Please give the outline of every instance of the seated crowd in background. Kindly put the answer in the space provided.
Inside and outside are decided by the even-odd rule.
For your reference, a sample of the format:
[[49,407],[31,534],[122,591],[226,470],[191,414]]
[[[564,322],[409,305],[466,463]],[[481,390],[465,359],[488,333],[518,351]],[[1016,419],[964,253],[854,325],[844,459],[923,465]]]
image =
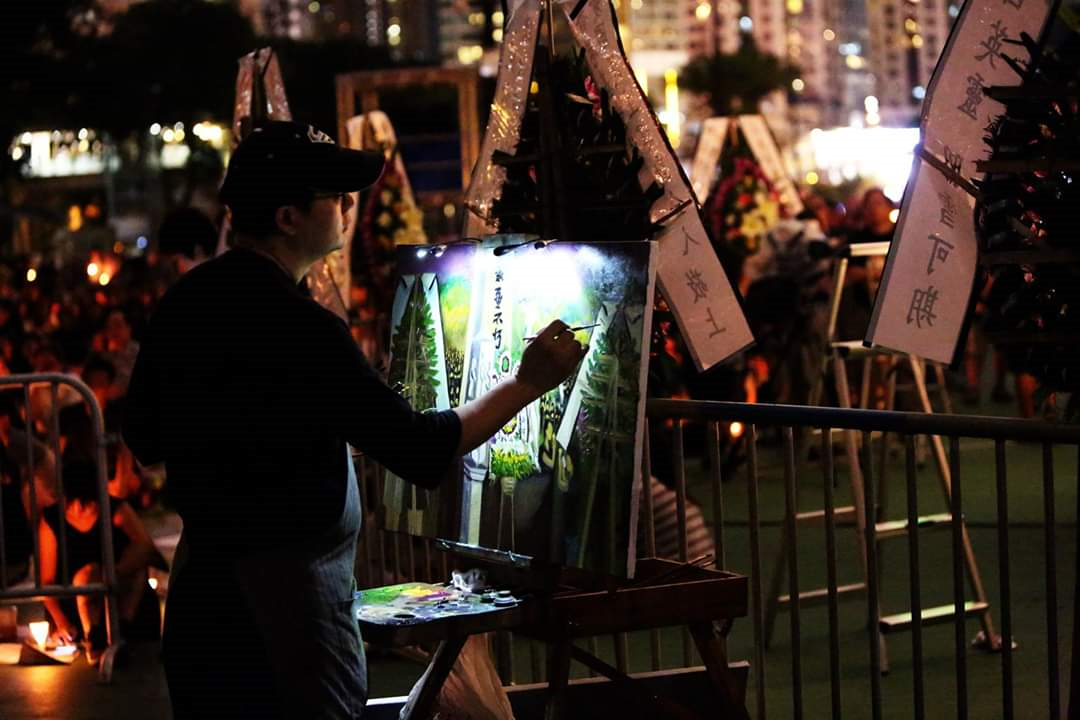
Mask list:
[[[0,375],[27,373],[64,373],[80,377],[92,391],[103,413],[107,488],[112,504],[114,545],[122,597],[121,617],[136,637],[159,624],[146,621],[147,559],[164,566],[137,514],[158,504],[162,487],[161,473],[140,468],[119,436],[127,386],[139,347],[137,339],[160,297],[179,276],[215,252],[218,232],[210,219],[195,209],[184,209],[168,216],[158,234],[157,251],[136,258],[112,258],[114,273],[105,285],[89,276],[87,262],[102,262],[102,251],[61,264],[27,260],[0,262]],[[98,522],[96,442],[88,406],[70,386],[37,384],[28,389],[29,406],[18,388],[0,389],[0,488],[3,511],[4,567],[8,584],[28,580],[32,572],[33,533],[39,534],[42,581],[93,582],[100,570],[101,551]],[[99,644],[101,629],[92,606],[82,600],[67,607],[51,602],[48,608],[59,632],[65,638],[81,637]],[[62,515],[65,519],[69,576],[60,578],[58,534]],[[52,441],[57,436],[64,487],[59,487]],[[67,502],[62,510],[58,504],[62,488]]]

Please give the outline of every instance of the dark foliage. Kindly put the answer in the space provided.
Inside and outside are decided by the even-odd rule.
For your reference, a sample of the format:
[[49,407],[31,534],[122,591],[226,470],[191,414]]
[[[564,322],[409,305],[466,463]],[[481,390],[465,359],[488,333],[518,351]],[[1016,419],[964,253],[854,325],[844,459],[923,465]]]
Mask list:
[[95,0],[39,0],[10,4],[0,29],[0,138],[8,139],[24,129],[91,127],[119,139],[157,122],[231,121],[238,58],[267,43],[277,48],[292,112],[331,132],[336,128],[334,74],[390,65],[386,51],[367,48],[352,38],[319,43],[258,39],[249,21],[230,3],[195,0],[152,0],[134,4],[125,12],[109,17]]
[[[1024,263],[990,265],[984,272],[987,330],[1012,335],[1012,341],[1004,345],[1012,370],[1036,375],[1046,392],[1075,392],[1080,389],[1080,265],[1075,258],[1079,250],[1075,212],[1080,202],[1080,184],[1077,173],[1080,164],[1080,37],[1070,31],[1040,57],[1029,37],[1023,40],[1035,60],[1024,67],[1011,63],[1023,76],[1023,93],[1005,101],[1006,112],[988,129],[987,143],[991,146],[991,160],[1020,161],[1018,171],[990,173],[979,184],[982,195],[977,211],[981,253],[1025,251]],[[1071,263],[1052,254],[1064,250],[1074,253]]]
[[[607,91],[596,87],[588,76],[583,53],[557,59],[551,65],[548,88],[541,87],[540,92],[551,92],[553,101],[553,124],[564,152],[548,161],[560,163],[563,187],[553,200],[561,205],[569,226],[568,238],[577,241],[629,241],[650,239],[657,228],[649,221],[649,209],[663,191],[655,182],[643,191],[637,177],[644,161],[636,147],[628,143],[625,124],[611,106]],[[494,161],[507,166],[507,179],[500,199],[493,208],[501,232],[544,234],[541,225],[541,175],[543,168],[539,166],[541,122],[540,96],[531,95],[522,125],[516,156],[499,155]]]
[[799,68],[770,54],[760,51],[752,41],[745,39],[736,53],[700,56],[692,60],[679,73],[679,83],[684,89],[705,97],[714,115],[719,116],[756,113],[763,98],[777,90],[786,89],[799,74]]

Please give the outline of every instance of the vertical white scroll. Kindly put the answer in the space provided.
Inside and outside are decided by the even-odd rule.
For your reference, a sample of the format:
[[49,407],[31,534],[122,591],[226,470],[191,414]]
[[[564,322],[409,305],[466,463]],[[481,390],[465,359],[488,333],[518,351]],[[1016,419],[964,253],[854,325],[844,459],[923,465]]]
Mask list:
[[[865,341],[869,345],[879,345],[946,363],[952,360],[962,330],[974,280],[978,251],[972,198],[962,189],[967,180],[981,178],[975,163],[987,156],[989,149],[984,140],[986,129],[1003,110],[1002,104],[984,95],[985,87],[1018,85],[1021,79],[1000,54],[1025,56],[1024,50],[1003,40],[1018,38],[1022,32],[1037,38],[1046,22],[1051,4],[1048,0],[967,0],[952,30],[929,86],[922,111],[922,152],[937,160],[933,164],[916,156]],[[950,226],[941,225],[950,204],[958,210]],[[930,252],[939,253],[940,264],[927,264]]]
[[699,206],[703,205],[707,200],[723,148],[725,144],[730,124],[730,119],[726,117],[710,117],[703,122],[702,129],[695,153],[691,171],[691,184]]
[[871,327],[875,343],[944,363],[951,361],[956,342],[963,325],[973,282],[977,255],[974,221],[974,200],[968,193],[948,180],[924,160],[916,158],[914,171],[907,190],[910,206],[919,209],[902,215],[896,231],[897,236],[905,239],[903,251],[892,253],[896,246],[894,241],[882,281],[882,288],[889,287],[889,292],[880,292]]
[[775,187],[786,210],[796,216],[804,207],[774,138],[763,116],[759,115],[745,115],[738,118],[737,122],[751,152],[757,160],[765,176]]
[[713,249],[696,208],[688,207],[659,232],[659,259],[657,265],[657,281],[675,316],[697,368],[703,371],[752,344],[754,339],[730,282]]

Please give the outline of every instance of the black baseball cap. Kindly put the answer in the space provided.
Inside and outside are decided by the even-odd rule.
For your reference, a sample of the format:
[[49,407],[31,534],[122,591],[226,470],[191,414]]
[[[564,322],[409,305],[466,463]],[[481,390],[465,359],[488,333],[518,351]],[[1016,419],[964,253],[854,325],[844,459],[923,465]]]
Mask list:
[[255,127],[234,151],[218,197],[227,206],[279,206],[291,204],[314,193],[352,192],[371,186],[379,179],[383,171],[385,160],[382,153],[355,150],[339,146],[327,135],[310,125],[287,121],[270,121]]

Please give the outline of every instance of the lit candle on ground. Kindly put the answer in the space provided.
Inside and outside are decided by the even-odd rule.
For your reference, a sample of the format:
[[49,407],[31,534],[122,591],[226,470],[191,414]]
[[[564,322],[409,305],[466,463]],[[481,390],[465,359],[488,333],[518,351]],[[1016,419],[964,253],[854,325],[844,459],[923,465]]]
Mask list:
[[44,649],[49,635],[49,621],[38,621],[29,623],[29,627],[30,633],[35,642],[40,648]]

